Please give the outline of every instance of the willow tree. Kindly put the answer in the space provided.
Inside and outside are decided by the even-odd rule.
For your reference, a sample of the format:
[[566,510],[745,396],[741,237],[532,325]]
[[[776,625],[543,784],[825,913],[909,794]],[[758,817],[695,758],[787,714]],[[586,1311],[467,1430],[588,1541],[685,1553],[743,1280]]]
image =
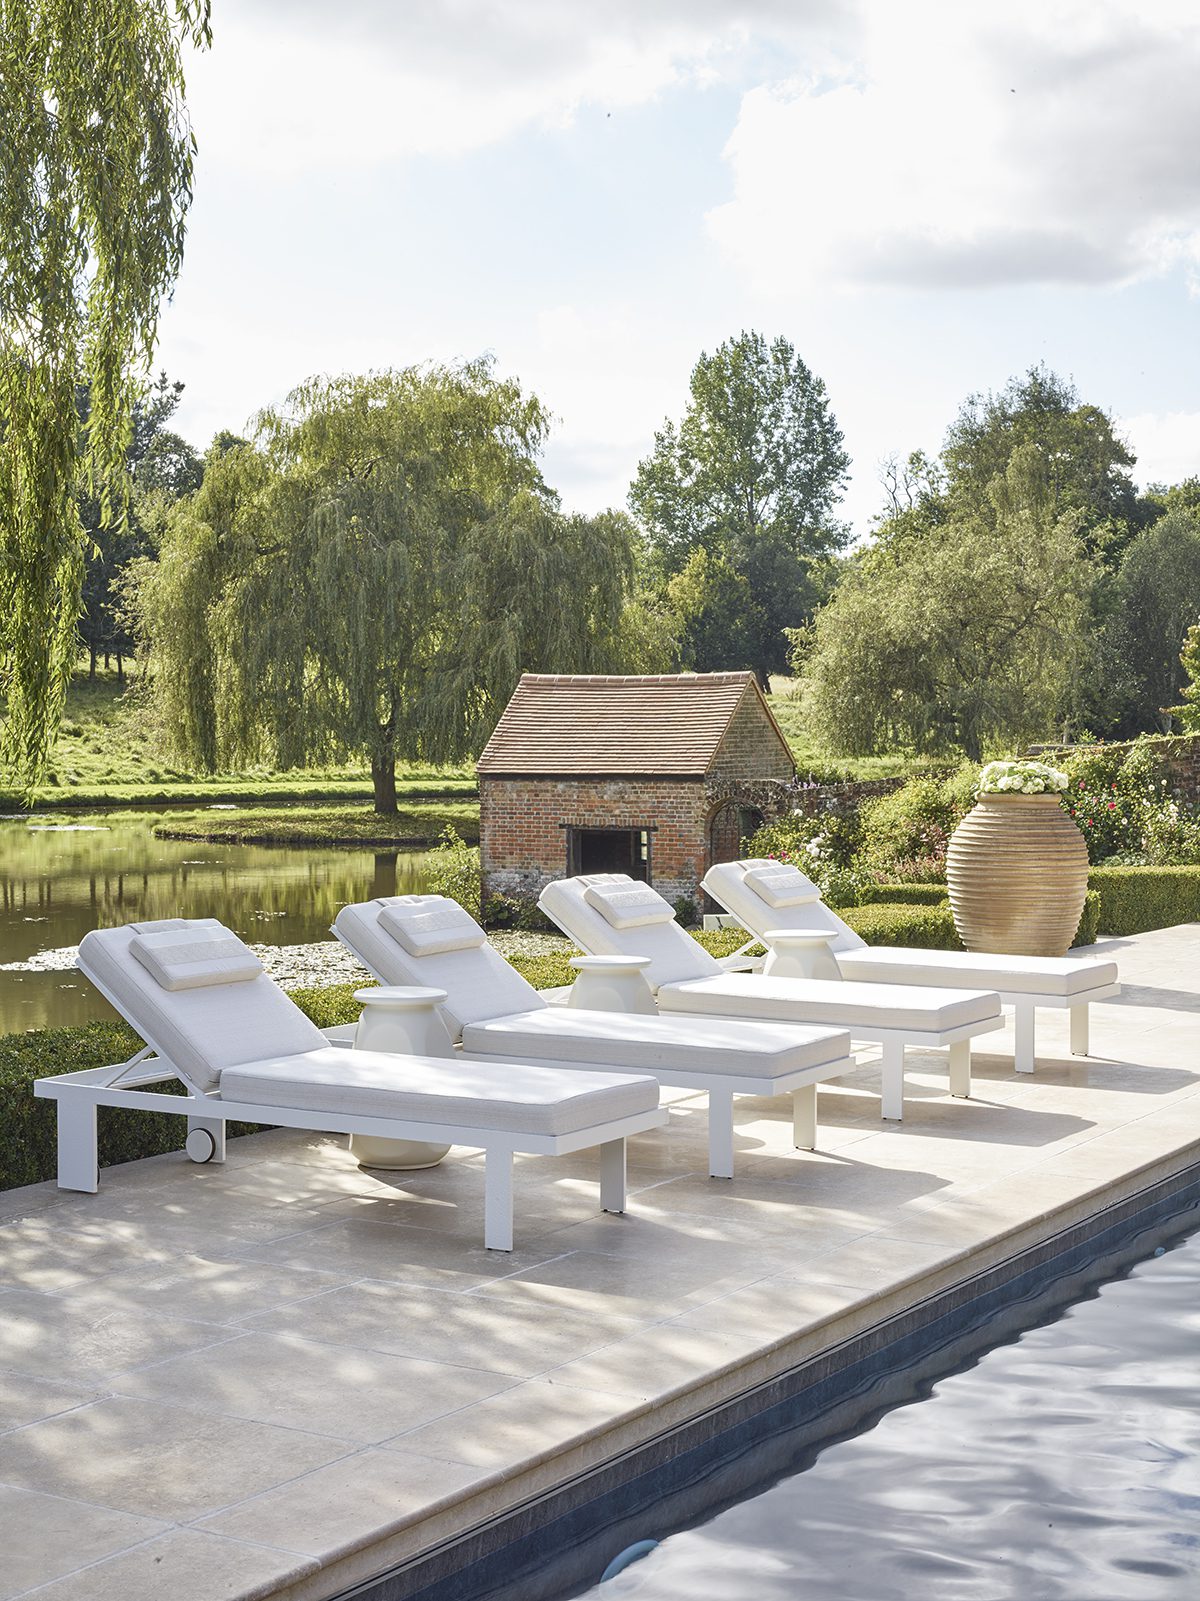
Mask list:
[[[185,216],[191,196],[194,143],[184,107],[183,46],[209,42],[209,0],[0,0],[0,673],[7,700],[3,753],[31,786],[40,774],[57,727],[74,656],[85,547],[75,496],[81,489],[98,500],[106,525],[121,515],[125,458],[133,403],[154,347],[158,311],[181,266]],[[83,384],[91,396],[85,423],[81,423],[76,395]]]
[[625,518],[564,518],[541,478],[536,459],[548,422],[539,401],[483,362],[311,381],[259,419],[254,443],[210,457],[201,491],[171,513],[158,564],[142,574],[140,605],[159,705],[179,752],[205,768],[263,759],[286,767],[351,756],[370,761],[377,811],[395,810],[395,767],[398,760],[450,761],[475,753],[522,669],[570,670],[613,665],[632,573],[632,531]]

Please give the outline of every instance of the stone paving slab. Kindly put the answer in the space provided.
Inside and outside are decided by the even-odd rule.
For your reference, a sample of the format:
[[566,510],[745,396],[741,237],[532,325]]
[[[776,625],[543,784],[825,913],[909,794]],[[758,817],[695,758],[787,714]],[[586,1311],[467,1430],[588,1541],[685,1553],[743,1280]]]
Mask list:
[[48,1184],[0,1195],[0,1551],[0,1601],[137,1601],[275,1598],[320,1601],[554,1488],[1171,1173],[1200,1162],[1200,924],[1104,943],[1121,961],[1124,996],[1093,1008],[1093,1058],[1069,1057],[1066,1014],[1041,1014],[1037,1075],[1014,1074],[1010,1034],[989,1036],[977,1056],[972,1100],[951,1101],[938,1052],[915,1059],[903,1125],[880,1124],[877,1060],[819,1092],[819,1151],[794,1152],[785,1100],[738,1101],[735,1181],[708,1179],[703,1097],[672,1093],[669,1127],[630,1142],[630,1211],[620,1219],[599,1214],[594,1157],[518,1160],[515,1188],[517,1249],[509,1256],[482,1249],[482,1159],[464,1150],[423,1174],[363,1174],[337,1139],[282,1130],[232,1142],[225,1166],[200,1168],[175,1155],[106,1171],[98,1196],[71,1195]]

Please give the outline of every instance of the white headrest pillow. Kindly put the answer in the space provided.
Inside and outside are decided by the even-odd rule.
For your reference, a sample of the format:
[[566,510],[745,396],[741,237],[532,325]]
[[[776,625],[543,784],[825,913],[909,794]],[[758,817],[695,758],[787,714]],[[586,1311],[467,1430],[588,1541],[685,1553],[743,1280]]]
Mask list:
[[744,883],[772,908],[784,908],[819,901],[820,893],[816,886],[794,866],[782,865],[776,867],[751,869],[744,874]]
[[236,935],[218,924],[207,922],[156,932],[134,934],[129,947],[134,956],[164,990],[177,991],[251,981],[263,973],[262,963]]
[[379,915],[379,924],[411,957],[421,957],[481,947],[486,943],[486,934],[464,909],[448,898],[435,900],[431,905],[430,899],[424,897],[419,906],[385,903]]
[[609,888],[593,885],[585,890],[584,898],[587,904],[599,912],[613,928],[621,930],[674,921],[674,911],[670,904],[648,885],[638,884],[627,888],[623,886]]

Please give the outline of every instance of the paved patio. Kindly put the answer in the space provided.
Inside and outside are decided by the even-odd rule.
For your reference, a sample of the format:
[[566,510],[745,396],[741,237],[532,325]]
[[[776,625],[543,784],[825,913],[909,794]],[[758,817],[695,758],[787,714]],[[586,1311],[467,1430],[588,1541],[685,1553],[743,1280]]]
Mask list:
[[971,1102],[951,1101],[936,1057],[911,1075],[905,1124],[882,1127],[872,1066],[820,1092],[820,1151],[793,1152],[785,1103],[740,1100],[735,1182],[708,1180],[701,1099],[674,1094],[669,1128],[631,1142],[629,1214],[600,1215],[592,1160],[517,1159],[515,1253],[482,1250],[482,1159],[459,1151],[438,1169],[396,1181],[361,1173],[337,1140],[278,1131],[231,1143],[226,1166],[199,1168],[174,1155],[106,1171],[98,1196],[71,1195],[44,1184],[0,1197],[0,1599],[37,1593],[40,1601],[327,1597],[527,1499],[1167,1174],[1200,1161],[1200,924],[1103,944],[1120,959],[1125,994],[1093,1009],[1091,1060],[1068,1057],[1066,1014],[1042,1014],[1038,1075],[1018,1078],[1011,1069],[1011,1035],[986,1037]]

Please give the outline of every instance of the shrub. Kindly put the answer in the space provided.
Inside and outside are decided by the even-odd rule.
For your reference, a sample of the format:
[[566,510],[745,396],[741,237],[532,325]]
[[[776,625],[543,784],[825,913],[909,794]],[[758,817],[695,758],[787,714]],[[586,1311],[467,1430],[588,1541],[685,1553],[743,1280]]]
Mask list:
[[457,902],[477,921],[481,921],[481,874],[479,849],[466,843],[451,824],[447,824],[434,848],[429,851],[426,858],[429,892],[445,896]]
[[962,950],[948,902],[934,905],[875,903],[847,909],[843,918],[868,945],[916,947],[939,950]]
[[1158,748],[1151,739],[1139,739],[1130,747],[1099,747],[1080,752],[1066,763],[1071,785],[1063,803],[1083,833],[1092,864],[1200,865],[1200,810],[1175,792]]
[[947,889],[945,883],[877,883],[863,885],[859,895],[859,904],[883,903],[913,905],[937,905],[947,900]]
[[1194,866],[1132,867],[1095,867],[1089,873],[1089,886],[1101,894],[1099,932],[1112,935],[1129,935],[1176,924],[1200,920],[1200,869]]
[[970,807],[974,771],[973,767],[946,779],[916,778],[892,793],[868,800],[861,808],[861,845],[853,865],[863,877],[881,882],[932,883],[944,880],[946,849],[955,825]]
[[694,898],[689,896],[681,896],[672,903],[676,919],[683,928],[690,928],[699,922],[699,914],[697,904]]
[[812,817],[798,813],[759,828],[742,846],[747,857],[769,857],[794,865],[812,879],[829,905],[839,907],[856,903],[859,885],[858,876],[850,866],[859,836],[858,814],[853,812],[846,815],[830,813]]

